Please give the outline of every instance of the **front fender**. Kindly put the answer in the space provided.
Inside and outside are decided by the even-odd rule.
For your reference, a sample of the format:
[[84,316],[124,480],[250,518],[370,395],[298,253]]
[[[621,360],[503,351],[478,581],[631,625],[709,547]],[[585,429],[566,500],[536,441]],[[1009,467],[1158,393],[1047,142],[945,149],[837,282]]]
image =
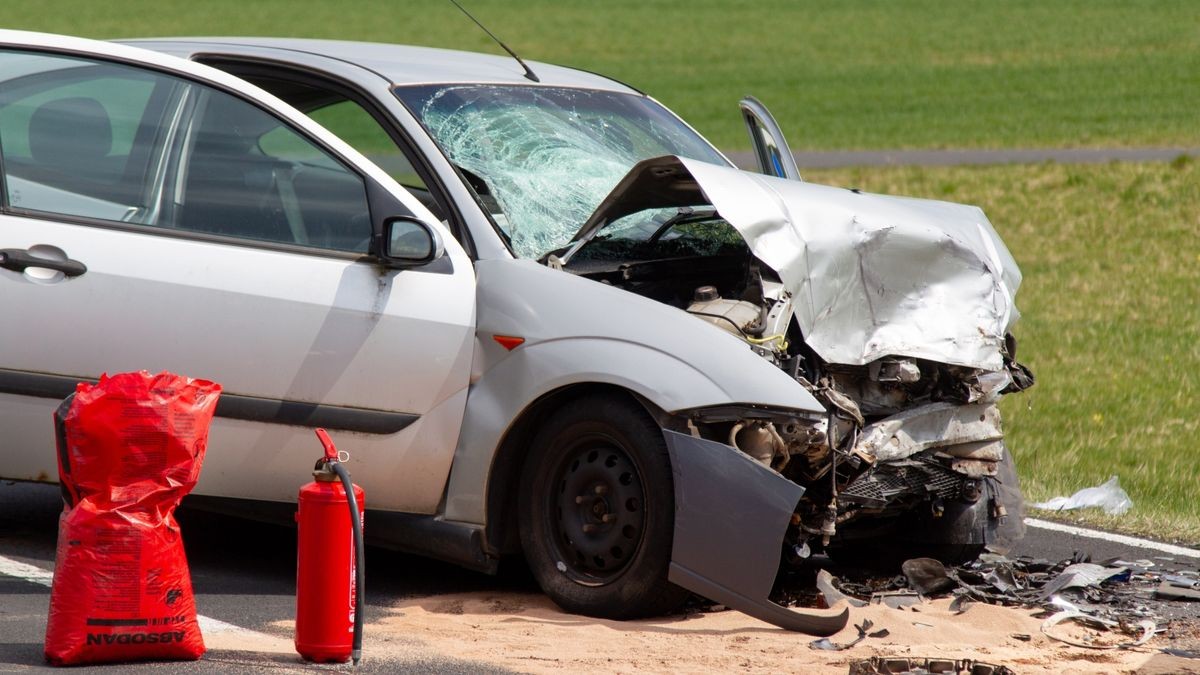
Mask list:
[[[821,413],[825,410],[801,384],[753,352],[746,343],[680,310],[610,286],[523,260],[485,260],[477,262],[477,340],[464,421],[447,488],[444,518],[476,524],[486,523],[486,494],[494,456],[505,433],[526,408],[546,394],[566,386],[593,383],[614,385],[635,393],[667,412],[719,405],[748,404]],[[520,337],[525,342],[510,351],[493,340],[494,335]]]
[[804,489],[727,445],[670,431],[664,431],[672,467],[675,498],[675,520],[669,581],[709,599],[786,629],[824,637],[840,631],[848,621],[848,608],[837,614],[803,613],[784,608],[768,598],[778,572],[783,541],[789,522]]
[[[567,386],[584,383],[613,385],[638,394],[663,410],[672,411],[733,403],[746,403],[732,398],[729,392],[696,367],[672,355],[638,344],[603,338],[572,338],[547,341],[518,347],[476,380],[469,389],[464,421],[449,480],[445,510],[445,519],[481,524],[485,523],[487,486],[495,450],[510,427],[526,408],[545,395]],[[477,345],[477,350],[504,349],[493,343]],[[808,394],[797,384],[797,390]]]

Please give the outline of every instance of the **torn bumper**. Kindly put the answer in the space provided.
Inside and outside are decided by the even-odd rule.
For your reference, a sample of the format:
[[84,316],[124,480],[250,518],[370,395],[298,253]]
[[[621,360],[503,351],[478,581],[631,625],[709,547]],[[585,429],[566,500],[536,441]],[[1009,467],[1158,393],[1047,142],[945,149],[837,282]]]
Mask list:
[[950,403],[933,403],[902,412],[865,427],[855,446],[855,450],[873,458],[878,462],[888,462],[906,458],[923,451],[933,449],[953,457],[969,460],[996,462],[1003,459],[1001,419],[998,407],[993,403],[961,405]]
[[779,568],[785,534],[804,489],[727,445],[664,430],[673,470],[675,498],[675,524],[669,580],[676,585],[776,626],[817,636],[829,636],[841,630],[848,622],[848,609],[836,614],[803,613],[787,609],[768,599]]

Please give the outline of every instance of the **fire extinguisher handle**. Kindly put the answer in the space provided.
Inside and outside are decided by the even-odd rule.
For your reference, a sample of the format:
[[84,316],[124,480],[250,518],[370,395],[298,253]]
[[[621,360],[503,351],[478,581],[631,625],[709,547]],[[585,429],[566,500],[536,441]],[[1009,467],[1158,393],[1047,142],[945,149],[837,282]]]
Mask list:
[[323,447],[325,454],[324,459],[334,461],[338,459],[338,452],[332,440],[327,432],[324,428],[317,428],[315,432]]

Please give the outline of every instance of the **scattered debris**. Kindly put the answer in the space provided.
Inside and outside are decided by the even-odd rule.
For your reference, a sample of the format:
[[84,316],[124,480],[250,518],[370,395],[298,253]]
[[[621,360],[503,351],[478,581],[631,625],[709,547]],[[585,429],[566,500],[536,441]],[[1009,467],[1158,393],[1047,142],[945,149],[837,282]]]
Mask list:
[[931,558],[918,558],[905,561],[901,567],[910,587],[918,593],[926,595],[949,591],[956,587],[957,583],[949,577],[946,569],[942,562]]
[[873,594],[869,604],[883,604],[894,609],[902,609],[906,607],[914,606],[922,602],[922,596],[915,591],[906,590],[879,592]]
[[823,569],[818,572],[816,580],[816,586],[822,595],[824,602],[826,608],[832,608],[839,602],[846,601],[850,606],[857,607],[864,607],[867,603],[859,599],[848,596],[837,589],[835,585],[833,576],[826,570]]
[[886,637],[891,633],[887,628],[873,632],[869,632],[874,625],[872,621],[865,618],[862,624],[856,624],[855,627],[858,631],[858,635],[855,639],[848,643],[842,644],[835,644],[827,638],[822,638],[809,643],[809,648],[818,650],[839,651],[848,649],[852,647],[867,638],[882,638]]
[[[1087,554],[1076,553],[1069,559],[1056,562],[1025,556],[1014,558],[985,553],[977,561],[951,568],[931,558],[910,559],[900,566],[903,574],[891,577],[855,576],[843,580],[822,569],[817,576],[817,587],[828,604],[843,600],[852,605],[881,604],[894,608],[915,610],[930,598],[953,596],[948,609],[960,615],[977,603],[1038,609],[1045,620],[1041,631],[1053,639],[1080,647],[1099,649],[1128,649],[1142,646],[1180,613],[1173,600],[1200,600],[1200,571],[1179,568],[1179,562],[1171,559],[1137,560],[1113,559],[1093,562]],[[1096,633],[1085,637],[1055,627],[1065,622],[1081,625]],[[1009,635],[1013,639],[1028,642],[1033,637],[1023,632]],[[824,647],[814,644],[814,648],[837,649],[832,643]],[[912,626],[929,627],[925,623],[914,621]]]
[[1155,590],[1156,597],[1174,600],[1200,600],[1200,581],[1194,578],[1172,575],[1165,575],[1160,585]]
[[949,607],[956,614],[963,614],[974,604],[966,594],[960,594],[954,598]]
[[932,673],[951,675],[1015,675],[1014,671],[1004,666],[989,664],[967,659],[957,660],[936,658],[885,657],[878,656],[851,663],[847,675],[928,675]]
[[[1144,645],[1157,631],[1157,625],[1152,620],[1141,620],[1132,625],[1121,622],[1111,621],[1087,614],[1077,610],[1067,610],[1055,614],[1046,619],[1041,626],[1041,631],[1051,638],[1073,646],[1092,649],[1124,649]],[[1073,621],[1089,627],[1104,630],[1116,629],[1129,635],[1137,635],[1136,629],[1140,629],[1140,634],[1135,641],[1114,644],[1097,642],[1093,639],[1078,640],[1050,632],[1051,628],[1067,621]]]
[[[1116,567],[1110,568],[1090,563],[1076,563],[1067,567],[1056,577],[1042,587],[1039,598],[1046,599],[1062,590],[1069,588],[1096,586],[1110,579],[1127,573],[1128,569],[1124,567]],[[1006,589],[1000,588],[1003,593]]]
[[1095,507],[1101,508],[1109,515],[1124,515],[1133,505],[1132,500],[1126,492],[1120,487],[1118,477],[1113,475],[1109,480],[1099,486],[1081,489],[1069,497],[1058,496],[1042,503],[1033,503],[1028,506],[1035,508],[1056,511]]

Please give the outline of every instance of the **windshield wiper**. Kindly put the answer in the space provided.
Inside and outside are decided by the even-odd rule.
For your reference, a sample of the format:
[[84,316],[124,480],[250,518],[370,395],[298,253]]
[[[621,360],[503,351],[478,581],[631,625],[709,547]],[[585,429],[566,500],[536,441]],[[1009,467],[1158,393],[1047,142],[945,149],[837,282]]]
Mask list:
[[654,244],[673,227],[678,224],[695,220],[702,220],[711,218],[717,214],[716,209],[711,207],[702,207],[698,208],[687,206],[677,207],[676,213],[664,221],[647,240],[647,243]]
[[[673,227],[681,223],[711,218],[717,213],[714,207],[700,207],[682,206],[676,208],[675,213],[665,219],[647,240],[649,244],[655,243],[668,231]],[[611,222],[606,222],[591,230],[570,245],[553,250],[547,253],[538,260],[544,264],[560,269],[566,266],[582,247],[594,240]]]

